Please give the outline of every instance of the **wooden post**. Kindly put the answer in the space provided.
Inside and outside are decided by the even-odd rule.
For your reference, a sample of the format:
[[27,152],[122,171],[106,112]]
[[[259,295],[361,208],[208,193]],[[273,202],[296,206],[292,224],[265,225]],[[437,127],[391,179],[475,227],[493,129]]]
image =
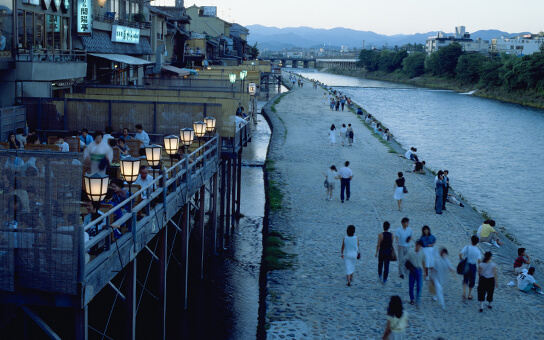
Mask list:
[[189,203],[186,203],[182,208],[182,212],[181,223],[180,228],[182,229],[181,246],[181,256],[180,260],[182,269],[182,278],[181,276],[182,286],[183,310],[187,309],[187,300],[188,272],[188,268],[189,236]]
[[160,308],[158,312],[163,314],[159,318],[160,322],[159,326],[159,330],[162,332],[162,336],[159,338],[166,339],[166,317],[167,291],[166,287],[167,279],[167,262],[168,256],[167,252],[168,248],[168,229],[166,224],[159,233],[159,255],[158,253],[159,261],[159,297],[158,295],[159,300]]
[[220,192],[221,190],[220,197],[220,214],[219,221],[220,227],[219,225],[220,233],[219,232],[220,239],[220,246],[222,251],[224,244],[225,222],[225,197],[226,189],[225,191],[226,181],[226,170],[227,162],[223,161],[221,164],[221,179]]
[[232,164],[232,176],[231,181],[232,185],[232,189],[231,193],[232,197],[232,204],[231,208],[232,218],[230,221],[232,227],[234,227],[235,223],[236,213],[236,184],[237,164],[238,158],[234,158]]
[[136,299],[137,296],[136,291],[137,257],[133,259],[127,266],[127,271],[124,286],[125,284],[125,294],[126,300],[124,304],[125,308],[125,315],[126,319],[125,324],[125,338],[134,340],[136,337],[136,306],[137,308]]
[[199,204],[199,215],[198,232],[201,238],[200,247],[200,277],[202,280],[204,274],[203,270],[204,260],[205,238],[204,228],[205,208],[205,184],[200,187]]
[[231,214],[231,186],[232,178],[231,171],[232,173],[231,164],[231,160],[229,159],[226,163],[227,171],[226,182],[227,180],[226,191],[226,209],[225,228],[226,236],[230,236]]
[[75,338],[79,340],[87,340],[88,338],[88,306],[85,306],[82,308],[75,307],[75,328],[76,334]]
[[242,164],[241,159],[242,155],[242,151],[241,149],[238,155],[238,162],[237,179],[236,184],[237,188],[236,193],[236,200],[237,204],[236,209],[236,217],[239,218],[241,213],[240,211],[241,201],[241,178]]
[[211,187],[212,191],[211,196],[211,208],[210,206],[211,213],[210,217],[212,224],[212,229],[211,227],[213,233],[212,238],[212,246],[213,244],[212,252],[213,256],[217,254],[217,207],[218,179],[218,175],[216,171],[212,178],[212,183]]

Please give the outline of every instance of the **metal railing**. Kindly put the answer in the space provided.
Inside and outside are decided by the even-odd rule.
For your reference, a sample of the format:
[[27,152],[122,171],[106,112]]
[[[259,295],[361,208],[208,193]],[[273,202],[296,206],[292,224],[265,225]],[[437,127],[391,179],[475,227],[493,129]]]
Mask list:
[[113,12],[106,12],[105,14],[95,13],[93,15],[93,20],[101,22],[109,23],[114,24],[130,27],[145,29],[151,29],[151,22],[141,22],[127,19],[123,19],[119,18],[119,15]]
[[35,62],[87,62],[87,55],[86,51],[74,50],[43,49],[39,48],[32,48],[28,49],[18,49],[16,56],[16,61]]
[[246,118],[244,123],[236,124],[235,128],[235,132],[233,137],[222,137],[221,142],[222,152],[237,152],[237,150],[248,142],[251,136],[251,126],[249,117]]

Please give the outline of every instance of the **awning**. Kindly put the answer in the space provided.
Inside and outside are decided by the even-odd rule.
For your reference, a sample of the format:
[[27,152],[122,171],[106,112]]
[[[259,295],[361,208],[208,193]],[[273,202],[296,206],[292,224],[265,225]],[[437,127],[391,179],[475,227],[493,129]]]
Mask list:
[[186,76],[191,74],[191,72],[187,70],[182,69],[169,65],[162,65],[162,70],[165,70],[176,74],[181,77],[182,76]]
[[106,59],[114,61],[132,65],[143,65],[154,64],[154,62],[149,61],[142,59],[126,55],[118,54],[110,54],[92,53],[88,53],[88,56],[89,55]]
[[192,69],[183,68],[182,70],[188,72],[192,75],[198,75],[198,72],[196,70]]

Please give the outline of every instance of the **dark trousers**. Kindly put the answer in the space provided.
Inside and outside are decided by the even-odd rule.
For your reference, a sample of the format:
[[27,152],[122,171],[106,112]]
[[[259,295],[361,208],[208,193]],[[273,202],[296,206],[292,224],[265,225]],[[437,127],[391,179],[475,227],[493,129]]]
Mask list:
[[341,178],[341,186],[340,195],[341,201],[344,201],[344,190],[346,193],[346,197],[348,201],[350,197],[350,180],[348,177],[347,179]]
[[479,282],[477,290],[478,292],[478,301],[482,301],[483,302],[487,294],[487,299],[488,303],[493,301],[493,297],[495,285],[495,281],[494,277],[488,278],[486,278],[482,276],[479,277]]
[[442,209],[445,209],[446,207],[446,203],[449,189],[446,185],[443,189],[443,204]]
[[382,250],[380,249],[378,257],[379,262],[378,265],[378,272],[379,276],[382,276],[382,267],[383,269],[383,280],[386,281],[388,277],[389,272],[389,268],[391,256],[391,250]]
[[470,287],[468,288],[473,288],[475,285],[475,280],[477,268],[477,265],[468,263],[469,268],[469,272],[465,275],[463,277],[463,284],[467,285]]

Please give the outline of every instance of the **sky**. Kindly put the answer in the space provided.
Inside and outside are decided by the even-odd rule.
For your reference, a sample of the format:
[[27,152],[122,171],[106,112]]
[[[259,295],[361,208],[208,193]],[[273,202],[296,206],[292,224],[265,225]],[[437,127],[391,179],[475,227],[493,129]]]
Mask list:
[[[463,25],[469,33],[484,29],[496,29],[511,33],[526,32],[538,33],[544,29],[544,0],[456,0],[452,1],[434,0],[274,0],[270,1],[256,0],[185,0],[185,8],[194,5],[201,6],[216,6],[219,17],[228,21],[237,22],[242,25],[260,24],[265,26],[286,27],[306,26],[316,28],[325,28],[344,27],[364,31],[372,31],[385,35],[422,33],[432,31],[453,32],[455,26]],[[155,0],[153,4],[158,5],[170,1],[173,5],[173,0]]]

